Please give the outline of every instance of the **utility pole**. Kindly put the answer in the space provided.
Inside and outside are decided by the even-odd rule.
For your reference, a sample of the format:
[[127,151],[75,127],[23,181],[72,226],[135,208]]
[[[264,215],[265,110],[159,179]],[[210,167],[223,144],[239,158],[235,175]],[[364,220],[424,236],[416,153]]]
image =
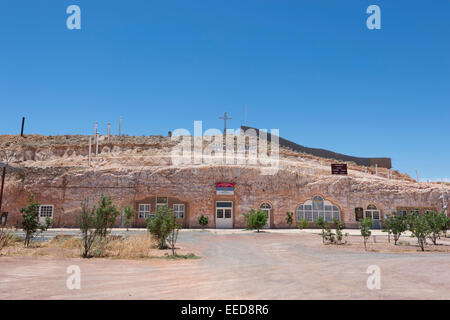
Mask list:
[[96,139],[96,157],[98,154],[99,145],[98,140],[98,134],[97,132]]
[[119,126],[119,138],[121,136],[121,132],[122,122],[122,117],[120,117]]
[[3,196],[4,184],[6,173],[6,166],[8,165],[4,164],[2,172],[1,186],[0,193],[0,214],[2,211],[1,212],[2,205],[2,200]]
[[415,168],[416,177],[416,181],[419,182],[418,170],[416,169]]
[[23,137],[24,127],[25,117],[22,117],[21,133],[21,137]]
[[98,153],[98,129],[97,131],[98,127],[98,123],[96,121],[95,124],[95,138],[94,136],[96,147],[96,155],[95,153],[96,157]]
[[92,138],[93,137],[89,136],[89,144],[88,159],[88,166],[91,167],[91,156],[92,142]]
[[110,143],[110,128],[111,124],[109,122],[108,124],[108,143]]

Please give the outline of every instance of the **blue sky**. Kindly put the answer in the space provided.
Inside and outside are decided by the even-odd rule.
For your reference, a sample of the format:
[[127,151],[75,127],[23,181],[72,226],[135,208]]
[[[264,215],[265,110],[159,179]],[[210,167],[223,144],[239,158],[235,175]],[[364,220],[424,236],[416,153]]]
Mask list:
[[[95,120],[99,122],[100,131],[105,132],[108,121],[117,132],[119,117],[123,117],[123,132],[130,135],[165,134],[177,128],[193,129],[193,120],[203,120],[203,128],[222,128],[223,122],[217,117],[226,110],[233,118],[228,126],[237,128],[242,124],[263,128],[279,128],[281,136],[306,146],[324,148],[356,156],[392,156],[394,168],[412,175],[417,167],[420,177],[433,179],[450,178],[449,158],[450,86],[450,0],[433,1],[295,0],[291,1],[245,0],[146,1],[76,0],[31,1],[1,0],[0,5],[0,107],[2,118],[1,134],[18,134],[22,115],[27,118],[25,133],[52,134],[92,134]],[[81,7],[81,30],[68,30],[66,9],[71,3]],[[371,3],[381,7],[381,30],[368,30],[366,9]],[[244,117],[246,103],[248,107],[247,122]]]

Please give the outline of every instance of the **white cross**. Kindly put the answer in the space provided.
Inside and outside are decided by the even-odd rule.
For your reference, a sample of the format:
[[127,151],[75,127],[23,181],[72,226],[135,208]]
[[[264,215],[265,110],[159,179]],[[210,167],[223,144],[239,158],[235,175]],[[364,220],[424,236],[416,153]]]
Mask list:
[[227,112],[224,112],[224,115],[219,117],[219,119],[223,119],[224,121],[224,129],[223,133],[225,134],[226,132],[226,124],[227,120],[231,120],[232,118],[227,116]]

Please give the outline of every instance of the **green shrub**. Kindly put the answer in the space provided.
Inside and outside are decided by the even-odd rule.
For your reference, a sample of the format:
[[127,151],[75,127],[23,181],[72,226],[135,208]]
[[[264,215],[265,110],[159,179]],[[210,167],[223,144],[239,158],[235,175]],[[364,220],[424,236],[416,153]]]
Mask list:
[[39,209],[40,205],[35,199],[32,194],[29,199],[28,203],[25,207],[20,209],[20,211],[22,214],[22,227],[25,233],[25,238],[24,245],[28,247],[30,243],[32,237],[40,227],[39,218]]
[[114,227],[117,217],[120,213],[113,203],[111,197],[106,196],[102,193],[99,200],[98,207],[95,212],[96,226],[96,230],[100,238],[104,239],[108,233],[108,229],[112,229]]
[[327,235],[326,229],[329,228],[327,223],[323,217],[319,216],[314,222],[314,224],[318,227],[322,229],[321,232],[322,240],[323,244]]
[[360,231],[364,241],[364,246],[365,250],[367,250],[367,246],[366,246],[368,238],[370,237],[371,233],[370,229],[372,226],[373,222],[371,218],[365,218],[360,221]]
[[158,249],[164,249],[168,248],[167,242],[168,240],[171,248],[174,255],[175,246],[176,240],[177,242],[178,231],[182,226],[176,222],[176,217],[172,209],[171,209],[166,206],[158,209],[158,211],[153,218],[147,218],[147,227],[153,238],[157,241]]
[[256,211],[252,208],[248,213],[244,213],[244,218],[246,221],[246,225],[247,229],[252,230],[256,229],[258,233],[259,231],[260,233],[260,229],[264,227],[266,225],[268,217],[267,218],[266,212],[265,212],[261,210]]
[[302,229],[306,229],[309,225],[309,222],[305,219],[307,218],[300,218],[297,222],[297,227],[302,230]]
[[438,214],[438,213],[434,211],[430,211],[425,213],[424,217],[428,224],[430,229],[430,233],[428,237],[433,243],[435,245],[437,244],[437,240],[443,232],[443,230],[447,228],[448,218],[444,213]]
[[426,216],[418,214],[410,213],[407,217],[408,230],[410,230],[412,234],[411,237],[416,237],[419,245],[422,251],[424,251],[424,247],[426,244],[426,239],[432,232]]
[[293,212],[286,212],[286,223],[290,226],[292,225],[293,221]]
[[87,258],[92,256],[91,251],[92,247],[97,236],[97,233],[95,229],[96,220],[95,217],[95,207],[90,210],[88,205],[88,201],[86,198],[81,205],[81,213],[78,217],[78,224],[80,229],[82,240],[83,245],[82,250],[82,257]]
[[450,230],[450,217],[448,216],[447,215],[445,210],[443,211],[442,211],[440,215],[442,220],[446,221],[442,224],[442,232],[445,238],[447,237],[447,232],[449,228]]
[[131,225],[132,220],[136,213],[134,208],[130,205],[128,205],[124,209],[123,208],[125,221],[126,227],[127,232],[128,230]]
[[339,244],[341,244],[343,239],[343,235],[342,230],[345,229],[345,224],[344,222],[337,219],[333,219],[333,222],[335,226],[336,230],[336,242]]
[[393,234],[394,240],[394,244],[397,245],[397,242],[403,232],[405,232],[408,228],[408,226],[405,218],[399,215],[392,213],[394,214],[390,215],[385,219],[384,224],[384,228],[383,230],[388,232],[389,234]]
[[209,221],[209,220],[208,216],[206,216],[202,213],[200,217],[198,218],[198,222],[201,227],[203,228],[208,225]]
[[[106,237],[109,232],[108,229],[113,228],[119,212],[112,202],[111,198],[101,194],[98,204],[98,208],[94,207],[89,210],[89,204],[87,199],[84,200],[81,205],[81,213],[78,219],[78,223],[80,230],[83,244],[82,255],[83,258],[87,258],[93,256],[102,256],[102,253],[107,242]],[[95,252],[93,251],[94,243],[96,243]]]

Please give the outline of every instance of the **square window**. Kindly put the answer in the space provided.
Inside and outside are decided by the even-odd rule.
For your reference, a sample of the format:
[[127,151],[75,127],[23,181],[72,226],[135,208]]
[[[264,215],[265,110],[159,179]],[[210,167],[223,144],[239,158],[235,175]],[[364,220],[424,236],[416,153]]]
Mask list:
[[151,206],[150,204],[139,204],[139,218],[145,219],[149,217],[150,216],[150,212]]
[[39,217],[46,218],[48,217],[51,218],[53,217],[53,212],[54,206],[52,205],[40,205],[39,208]]
[[380,212],[378,211],[373,211],[373,219],[375,220],[379,220],[380,218]]
[[173,207],[174,213],[177,218],[182,219],[184,218],[185,206],[184,204],[174,204]]

